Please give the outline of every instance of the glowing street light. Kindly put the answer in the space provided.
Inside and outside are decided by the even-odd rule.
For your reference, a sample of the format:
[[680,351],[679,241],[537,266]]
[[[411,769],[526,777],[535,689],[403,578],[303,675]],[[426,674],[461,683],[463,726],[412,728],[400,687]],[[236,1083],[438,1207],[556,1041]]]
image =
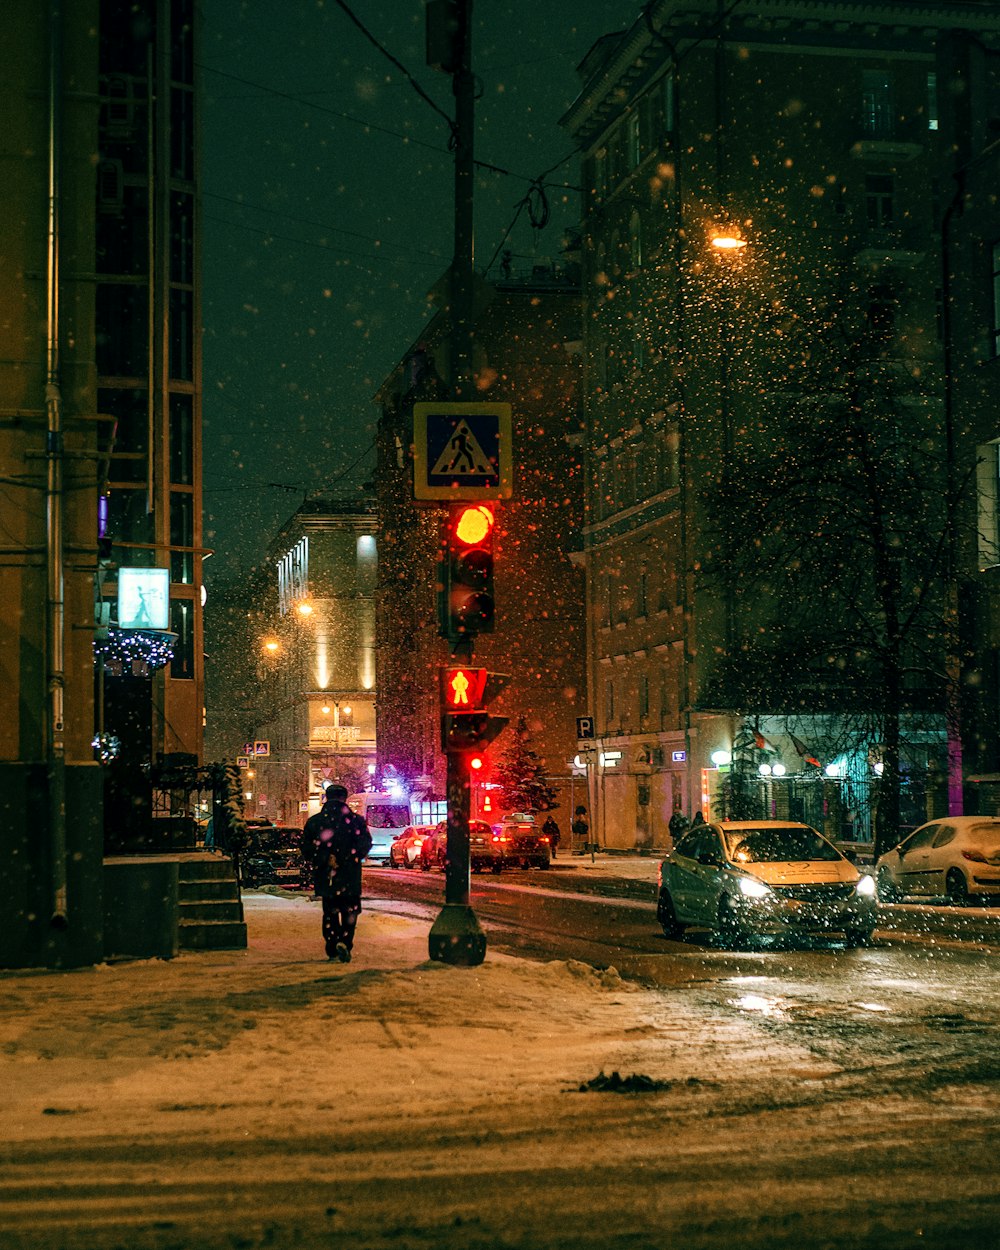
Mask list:
[[741,250],[747,246],[747,241],[734,234],[728,232],[724,233],[719,232],[711,237],[711,245],[718,250],[723,251],[737,251]]
[[280,651],[281,645],[279,641],[272,637],[264,640],[263,647],[269,654],[274,655]]

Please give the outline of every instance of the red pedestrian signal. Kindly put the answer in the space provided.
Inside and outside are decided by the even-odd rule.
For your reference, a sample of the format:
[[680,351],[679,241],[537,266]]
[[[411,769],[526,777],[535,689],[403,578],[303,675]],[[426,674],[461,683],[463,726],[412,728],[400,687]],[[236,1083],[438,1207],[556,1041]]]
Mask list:
[[439,604],[439,628],[441,635],[454,642],[494,630],[494,535],[496,516],[493,504],[474,503],[453,505],[449,509],[446,533],[444,537],[445,557],[442,568],[442,589]]
[[482,707],[488,674],[485,668],[453,667],[440,668],[441,702],[442,710],[472,711]]

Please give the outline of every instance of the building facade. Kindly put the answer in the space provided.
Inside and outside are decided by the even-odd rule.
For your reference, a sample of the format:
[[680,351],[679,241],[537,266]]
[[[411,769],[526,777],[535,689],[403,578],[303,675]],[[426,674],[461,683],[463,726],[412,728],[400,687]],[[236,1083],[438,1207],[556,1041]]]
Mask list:
[[[475,639],[475,664],[512,678],[489,711],[515,722],[523,713],[531,741],[559,795],[560,814],[583,792],[583,782],[573,774],[577,717],[586,713],[583,662],[583,586],[573,555],[579,548],[581,473],[579,394],[579,297],[575,277],[548,270],[478,288],[474,333],[473,375],[477,401],[509,401],[513,407],[514,497],[498,504],[495,537],[495,630]],[[449,369],[448,318],[443,312],[431,322],[419,343],[378,392],[382,410],[378,431],[376,484],[382,541],[377,600],[377,632],[380,681],[377,711],[379,776],[398,780],[432,817],[445,794],[445,759],[440,746],[438,667],[449,660],[448,646],[438,635],[437,597],[442,524],[448,505],[416,504],[413,498],[413,402],[443,397]],[[488,786],[490,761],[503,751],[513,731],[508,726],[486,754],[486,765],[473,792],[473,817],[498,815]]]
[[[870,835],[869,800],[890,751],[904,777],[902,823],[920,823],[946,803],[947,729],[941,692],[907,677],[898,702],[905,744],[878,741],[846,751],[840,744],[849,719],[873,713],[871,695],[852,694],[847,676],[804,674],[797,705],[750,690],[737,660],[759,652],[760,637],[781,624],[767,595],[741,595],[721,572],[752,568],[756,535],[721,503],[737,497],[743,471],[794,412],[810,404],[829,421],[839,403],[858,428],[920,429],[931,467],[929,497],[942,497],[947,476],[940,222],[943,155],[939,129],[937,43],[959,18],[951,5],[770,4],[748,8],[659,0],[626,31],[601,39],[581,65],[583,90],[562,121],[581,149],[584,174],[584,407],[587,425],[585,549],[590,700],[595,713],[599,839],[614,847],[661,840],[672,811],[730,812],[737,765],[751,777],[755,812],[804,818],[835,837]],[[844,620],[846,572],[840,569],[825,600],[818,595],[811,630],[833,636],[830,619]],[[962,5],[962,21],[977,38],[996,39],[992,6]],[[945,644],[937,637],[919,664],[941,668]],[[927,610],[943,601],[943,574],[925,594]],[[868,580],[889,592],[896,567],[890,550],[887,573]],[[793,664],[804,628],[775,662]],[[774,595],[794,591],[794,575],[785,567]],[[899,643],[899,623],[886,624],[879,600],[879,628]],[[882,547],[899,540],[887,523]]]
[[[320,807],[326,784],[337,780],[354,793],[372,786],[376,767],[376,699],[375,592],[378,564],[378,524],[374,502],[358,499],[310,499],[300,507],[271,546],[270,590],[263,611],[255,612],[251,643],[256,662],[251,742],[267,742],[268,754],[252,758],[244,765],[245,814],[289,825],[301,824]],[[230,748],[240,754],[241,743]]]

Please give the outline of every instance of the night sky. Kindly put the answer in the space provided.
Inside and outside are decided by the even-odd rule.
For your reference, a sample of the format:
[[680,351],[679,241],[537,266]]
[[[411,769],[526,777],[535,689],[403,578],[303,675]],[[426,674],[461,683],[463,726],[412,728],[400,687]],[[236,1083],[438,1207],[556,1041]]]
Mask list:
[[[355,489],[371,476],[377,411],[372,395],[429,319],[428,292],[449,264],[452,249],[453,171],[446,123],[365,37],[335,0],[289,5],[283,0],[204,0],[201,37],[204,333],[205,541],[217,554],[205,568],[209,578],[250,566],[309,491]],[[483,89],[477,108],[476,157],[510,173],[479,171],[476,192],[476,268],[482,272],[496,252],[532,180],[573,151],[557,120],[579,91],[576,66],[599,35],[627,26],[638,14],[638,0],[476,0],[472,58]],[[450,78],[425,68],[423,0],[351,0],[351,11],[450,117],[453,113]],[[550,225],[536,232],[523,211],[508,241],[516,272],[543,258],[558,257],[565,230],[579,221],[578,191],[549,186]],[[578,184],[578,161],[573,156],[549,177],[550,183]]]

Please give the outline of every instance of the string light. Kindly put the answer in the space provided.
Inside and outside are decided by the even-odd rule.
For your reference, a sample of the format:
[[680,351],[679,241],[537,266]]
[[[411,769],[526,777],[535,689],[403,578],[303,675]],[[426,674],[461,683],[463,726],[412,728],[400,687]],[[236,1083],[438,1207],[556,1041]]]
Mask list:
[[167,631],[110,629],[106,637],[93,641],[95,659],[103,663],[105,669],[118,669],[125,675],[141,675],[164,667],[171,660],[177,635]]

